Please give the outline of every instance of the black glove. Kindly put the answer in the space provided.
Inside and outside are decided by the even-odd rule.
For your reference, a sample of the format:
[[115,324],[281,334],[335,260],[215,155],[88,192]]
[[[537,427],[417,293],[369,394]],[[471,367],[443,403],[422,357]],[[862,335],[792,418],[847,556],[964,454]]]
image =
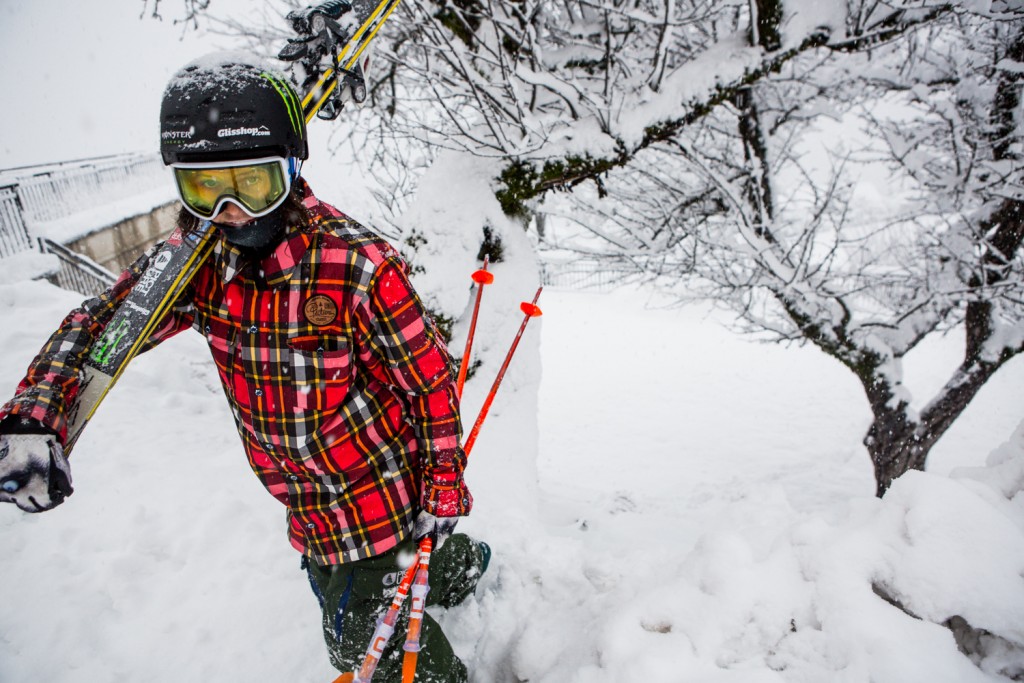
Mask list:
[[459,517],[438,517],[426,511],[421,511],[416,518],[414,533],[414,540],[419,541],[426,537],[431,537],[433,542],[432,551],[438,550],[452,533],[458,521]]
[[35,433],[0,433],[0,502],[12,502],[26,512],[39,512],[49,510],[63,502],[65,498],[73,493],[70,469],[62,447],[54,435]]

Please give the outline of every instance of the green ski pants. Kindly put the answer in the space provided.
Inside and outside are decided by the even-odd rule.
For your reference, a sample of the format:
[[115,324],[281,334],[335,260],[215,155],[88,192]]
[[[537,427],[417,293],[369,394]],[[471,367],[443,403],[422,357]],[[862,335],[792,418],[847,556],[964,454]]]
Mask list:
[[[332,665],[342,672],[357,671],[362,662],[378,620],[388,610],[404,572],[398,563],[399,555],[408,558],[416,553],[416,544],[408,539],[394,549],[379,556],[347,564],[321,567],[312,562],[304,562],[312,588],[322,607],[324,635]],[[464,534],[454,534],[430,557],[428,605],[456,606],[472,594],[482,572],[483,554],[478,543]],[[424,615],[415,683],[466,683],[468,676],[466,667],[456,655],[437,622],[428,613]],[[410,600],[407,599],[390,642],[385,649],[373,679],[374,683],[400,683],[404,640],[406,635]]]

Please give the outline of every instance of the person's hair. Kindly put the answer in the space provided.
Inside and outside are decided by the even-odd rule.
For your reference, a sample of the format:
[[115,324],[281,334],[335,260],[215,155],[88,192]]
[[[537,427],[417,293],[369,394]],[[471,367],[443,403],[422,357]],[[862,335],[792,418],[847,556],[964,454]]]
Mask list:
[[[286,199],[277,210],[282,212],[286,225],[290,227],[296,225],[305,225],[310,221],[310,216],[306,208],[303,204],[300,186],[299,182],[294,182]],[[182,230],[184,234],[191,234],[199,232],[204,221],[191,213],[182,205],[178,211],[177,224]]]

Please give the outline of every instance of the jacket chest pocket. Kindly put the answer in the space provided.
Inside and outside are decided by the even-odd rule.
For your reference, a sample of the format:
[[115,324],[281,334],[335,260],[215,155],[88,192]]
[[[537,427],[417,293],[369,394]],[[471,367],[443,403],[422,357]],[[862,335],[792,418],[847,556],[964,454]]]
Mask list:
[[347,338],[340,336],[300,336],[288,339],[292,373],[292,382],[295,393],[295,407],[297,411],[331,411],[343,402],[350,388],[353,372],[351,346]]

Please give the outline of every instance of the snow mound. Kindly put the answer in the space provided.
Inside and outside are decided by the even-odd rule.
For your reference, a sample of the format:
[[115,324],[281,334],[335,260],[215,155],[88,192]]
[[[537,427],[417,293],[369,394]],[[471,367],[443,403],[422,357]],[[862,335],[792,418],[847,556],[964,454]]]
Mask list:
[[[826,511],[796,513],[782,494],[764,496],[743,512],[734,506],[730,523],[703,534],[692,547],[640,534],[633,546],[611,549],[593,541],[584,525],[559,529],[491,529],[488,535],[506,542],[497,548],[497,568],[471,606],[449,616],[447,626],[476,661],[477,681],[741,681],[868,681],[883,683],[1021,680],[1024,664],[1024,422],[1010,441],[992,454],[985,468],[961,468],[948,477],[912,471],[898,480],[884,499],[857,498]],[[767,517],[779,522],[768,539],[763,526],[735,522]]]

